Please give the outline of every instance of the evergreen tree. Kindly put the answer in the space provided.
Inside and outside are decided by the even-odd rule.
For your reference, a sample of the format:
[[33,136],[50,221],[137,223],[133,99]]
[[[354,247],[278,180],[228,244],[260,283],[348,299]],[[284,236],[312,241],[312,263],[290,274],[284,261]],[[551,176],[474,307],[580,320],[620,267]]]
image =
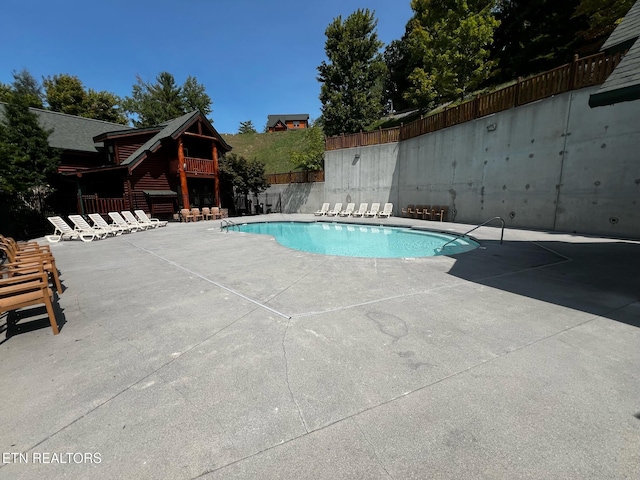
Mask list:
[[598,48],[607,38],[634,4],[636,0],[580,0],[572,18],[576,19],[583,15],[588,26],[578,33],[585,41],[594,43]]
[[0,124],[0,188],[6,202],[12,202],[16,208],[27,206],[42,213],[44,196],[49,193],[48,179],[56,170],[59,160],[59,152],[49,147],[48,138],[51,132],[43,130],[39,123],[37,115],[28,109],[37,102],[35,93],[40,89],[36,80],[26,71],[14,73],[14,80],[8,102],[4,107],[4,119]]
[[323,61],[318,68],[318,80],[322,83],[320,96],[324,130],[327,135],[337,135],[341,133],[352,133],[362,130],[381,116],[383,109],[383,86],[385,71],[385,65],[379,50],[383,44],[379,41],[376,30],[377,22],[372,11],[359,9],[344,20],[340,17],[335,18],[325,31],[326,36],[325,51],[329,62]]
[[411,106],[409,102],[403,96],[404,92],[408,90],[410,86],[408,78],[412,70],[406,34],[401,39],[392,41],[385,49],[383,56],[387,70],[384,89],[386,105],[385,106],[388,113],[405,110]]
[[494,18],[492,10],[496,0],[412,0],[411,4],[414,14],[407,27],[408,48],[414,68],[409,76],[411,86],[405,94],[405,99],[414,105],[429,109],[436,102],[464,97],[467,92],[473,91],[476,87],[490,76],[494,65],[489,59],[489,47],[493,40],[493,33],[499,22]]
[[127,97],[123,102],[124,109],[132,116],[132,123],[137,127],[155,126],[163,122],[177,117],[194,110],[199,109],[205,116],[211,112],[211,99],[205,92],[204,86],[200,85],[194,77],[189,76],[182,87],[177,85],[174,76],[168,72],[161,72],[156,78],[156,83],[146,82],[138,75],[137,82],[133,87],[131,97]]
[[238,133],[240,134],[253,133],[257,133],[255,128],[251,120],[249,120],[245,122],[240,122]]

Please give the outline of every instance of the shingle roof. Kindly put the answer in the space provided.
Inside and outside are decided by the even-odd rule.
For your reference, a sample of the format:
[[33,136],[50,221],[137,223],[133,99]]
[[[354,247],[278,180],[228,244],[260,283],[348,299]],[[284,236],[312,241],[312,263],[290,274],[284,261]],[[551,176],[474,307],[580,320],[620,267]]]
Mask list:
[[609,50],[617,48],[629,48],[627,53],[596,93],[590,96],[589,103],[591,107],[601,106],[640,99],[640,39],[640,0],[637,0],[622,21],[603,45],[602,50]]
[[602,51],[611,49],[622,44],[623,44],[640,36],[640,1],[636,1],[636,2],[627,13],[620,24],[615,29],[603,45],[601,49]]
[[[135,151],[125,160],[121,164],[133,168],[142,160],[146,157],[147,153],[156,151],[160,146],[162,141],[168,138],[176,138],[192,124],[193,120],[200,116],[208,123],[208,121],[197,109],[180,117],[163,123],[164,128]],[[210,124],[209,124],[222,146],[224,151],[229,151],[231,148]]]
[[[90,152],[95,153],[101,144],[94,142],[93,138],[106,132],[128,129],[132,128],[123,125],[56,112],[34,108],[29,109],[38,116],[40,125],[47,130],[54,129],[49,138],[49,143],[51,147],[78,151]],[[4,119],[4,103],[0,102],[0,120]]]
[[306,114],[281,114],[277,115],[268,115],[267,129],[276,125],[279,120],[284,124],[288,121],[308,121],[310,115]]

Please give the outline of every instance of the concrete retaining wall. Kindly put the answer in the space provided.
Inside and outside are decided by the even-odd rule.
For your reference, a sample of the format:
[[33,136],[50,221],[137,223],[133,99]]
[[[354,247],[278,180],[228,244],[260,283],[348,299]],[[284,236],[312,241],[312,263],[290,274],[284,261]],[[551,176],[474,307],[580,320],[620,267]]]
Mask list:
[[259,196],[260,201],[266,203],[271,203],[275,209],[279,198],[281,201],[281,213],[312,213],[318,210],[324,201],[325,195],[325,183],[319,182],[315,183],[303,183],[279,184],[270,186],[267,190]]
[[448,204],[453,219],[465,223],[479,223],[494,216],[503,216],[509,226],[640,238],[640,101],[590,109],[587,98],[597,87],[567,93],[398,143],[329,151],[325,155],[325,176],[324,199],[329,202],[394,202],[395,214],[406,204]]

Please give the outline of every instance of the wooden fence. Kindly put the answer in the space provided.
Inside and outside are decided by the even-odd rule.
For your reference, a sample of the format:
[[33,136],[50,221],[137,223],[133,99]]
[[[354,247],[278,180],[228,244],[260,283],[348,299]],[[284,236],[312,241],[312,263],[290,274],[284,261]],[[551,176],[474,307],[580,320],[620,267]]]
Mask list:
[[270,185],[277,184],[299,183],[320,182],[324,182],[324,171],[303,171],[301,172],[293,172],[270,174],[266,174],[267,181]]
[[458,105],[419,119],[406,125],[387,129],[330,137],[325,138],[325,150],[331,150],[395,142],[408,139],[465,122],[572,90],[601,84],[619,63],[622,57],[620,53],[609,57],[603,53],[581,58],[575,56],[573,62],[525,79],[519,78],[515,84],[474,98]]
[[85,209],[78,207],[78,214],[84,210],[85,214],[95,213],[106,214],[109,212],[120,212],[126,209],[124,198],[101,198],[97,195],[82,195],[82,201]]

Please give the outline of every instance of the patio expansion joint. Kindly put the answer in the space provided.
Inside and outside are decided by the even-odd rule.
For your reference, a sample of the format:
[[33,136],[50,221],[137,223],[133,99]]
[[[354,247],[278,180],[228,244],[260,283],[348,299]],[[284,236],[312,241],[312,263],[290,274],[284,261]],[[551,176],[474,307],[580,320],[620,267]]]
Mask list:
[[309,431],[300,407],[294,394],[291,387],[289,377],[289,364],[286,347],[286,338],[289,327],[291,322],[291,318],[289,318],[283,334],[282,345],[285,367],[285,379],[288,390],[292,400],[296,407],[300,420],[305,431],[308,435]]
[[176,268],[186,272],[230,293],[256,305],[270,312],[286,319],[290,319],[291,316],[270,307],[259,301],[244,295],[241,293],[212,280],[205,276],[189,269],[152,251],[129,241],[125,239],[125,242],[134,247],[139,249]]
[[353,423],[371,449],[375,458],[377,462],[387,475],[387,476],[393,480],[394,478],[389,472],[382,462],[377,453],[375,447],[370,440],[366,435],[362,429],[360,425],[354,417],[350,417]]

